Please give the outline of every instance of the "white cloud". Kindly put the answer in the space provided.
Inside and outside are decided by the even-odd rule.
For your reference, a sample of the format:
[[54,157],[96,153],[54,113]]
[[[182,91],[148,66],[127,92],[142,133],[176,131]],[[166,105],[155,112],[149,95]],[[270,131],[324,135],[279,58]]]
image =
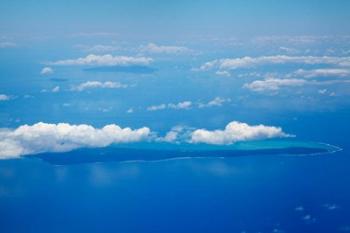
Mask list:
[[285,79],[271,78],[267,78],[269,79],[261,80],[256,80],[250,83],[246,83],[243,87],[255,92],[272,91],[276,91],[280,89],[282,87],[291,87],[302,86],[308,82],[302,79]]
[[143,57],[121,56],[113,56],[109,54],[103,55],[97,55],[91,54],[84,57],[73,59],[61,60],[53,62],[49,62],[48,64],[53,65],[58,65],[73,66],[78,65],[83,66],[85,65],[90,66],[94,66],[98,65],[103,66],[115,66],[120,65],[118,66],[133,65],[148,65],[154,60],[151,58],[147,57]]
[[66,123],[50,124],[40,122],[33,125],[23,125],[15,129],[0,129],[0,159],[11,158],[16,158],[24,155],[35,154],[45,152],[65,152],[84,147],[104,147],[116,143],[126,143],[135,142],[147,139],[150,134],[150,128],[145,127],[134,130],[130,128],[121,128],[120,126],[113,124],[107,125],[102,128],[95,128],[92,126],[83,124],[79,125],[71,125]]
[[50,67],[45,67],[41,70],[40,74],[43,75],[49,75],[54,73],[54,70]]
[[134,111],[134,109],[132,108],[130,108],[125,112],[129,113],[133,113]]
[[88,81],[83,83],[82,83],[77,86],[72,88],[73,91],[83,91],[87,89],[102,88],[116,89],[119,88],[126,88],[127,86],[127,85],[119,83],[120,82],[114,82],[108,81],[104,82],[94,81]]
[[56,93],[60,91],[60,87],[59,86],[55,86],[51,91],[51,92]]
[[121,48],[116,46],[110,45],[106,45],[98,44],[96,45],[91,46],[83,45],[77,45],[76,47],[83,50],[83,51],[91,53],[100,53],[113,52],[121,50]]
[[316,69],[308,70],[300,69],[294,72],[294,75],[299,76],[306,78],[325,77],[350,77],[350,71],[349,69],[331,68],[323,68],[321,69]]
[[227,99],[219,97],[217,97],[207,103],[199,103],[198,106],[199,108],[212,107],[219,107],[223,105],[224,103],[229,102],[232,100],[228,98]]
[[238,121],[233,121],[226,125],[225,130],[214,130],[212,131],[204,129],[198,129],[192,132],[190,141],[193,143],[202,143],[220,145],[231,144],[240,141],[258,140],[274,138],[281,137],[286,137],[291,136],[283,132],[281,128],[272,126],[259,125],[255,125],[251,126],[245,123],[237,122]]
[[17,44],[12,42],[0,42],[0,48],[12,48],[17,46]]
[[320,56],[296,56],[278,55],[273,56],[269,56],[251,57],[248,56],[239,58],[234,58],[220,59],[214,60],[207,62],[200,66],[199,70],[204,71],[208,70],[215,69],[221,72],[243,68],[257,67],[257,66],[273,64],[303,64],[316,65],[321,64],[334,65],[344,67],[350,67],[350,57],[342,57]]
[[168,109],[173,109],[177,110],[184,109],[188,109],[192,107],[192,102],[190,101],[182,101],[184,102],[175,103],[177,104],[172,103],[166,104],[155,105],[147,107],[147,110],[150,111],[154,111]]
[[0,94],[0,101],[6,101],[11,99],[10,96],[4,94]]
[[169,46],[159,45],[152,43],[147,44],[149,45],[143,46],[140,48],[141,52],[154,53],[158,53],[175,54],[190,53],[191,51],[189,48],[181,46]]

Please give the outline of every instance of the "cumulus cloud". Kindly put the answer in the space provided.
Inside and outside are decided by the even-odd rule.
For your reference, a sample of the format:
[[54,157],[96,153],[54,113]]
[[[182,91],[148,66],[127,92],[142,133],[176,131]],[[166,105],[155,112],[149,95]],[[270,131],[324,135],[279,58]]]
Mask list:
[[10,96],[4,94],[0,94],[0,101],[6,101],[11,99]]
[[350,69],[332,68],[323,68],[321,69],[316,69],[308,70],[300,69],[294,72],[294,75],[306,78],[328,77],[350,77]]
[[126,88],[127,86],[127,85],[117,82],[105,81],[107,82],[93,81],[88,81],[83,83],[82,83],[77,86],[72,88],[73,91],[83,91],[87,89],[104,88],[113,89],[122,88]]
[[276,91],[280,89],[282,87],[291,87],[302,86],[308,82],[302,79],[285,79],[271,78],[267,78],[269,79],[261,80],[256,80],[250,83],[246,83],[243,87],[255,92],[272,91]]
[[130,128],[121,128],[120,126],[113,124],[107,125],[102,128],[95,128],[92,126],[83,124],[79,125],[71,125],[66,123],[50,124],[40,122],[33,125],[23,125],[15,129],[0,129],[0,158],[16,158],[25,155],[47,152],[65,152],[84,147],[104,147],[116,143],[126,143],[135,142],[147,139],[150,134],[150,128],[145,127],[134,130]]
[[175,103],[177,104],[173,103],[163,104],[150,106],[148,107],[147,108],[148,111],[154,111],[168,109],[176,109],[174,110],[188,109],[192,107],[192,102],[190,101],[182,101],[184,102]]
[[45,67],[41,70],[40,74],[43,75],[49,75],[54,73],[54,70],[50,67]]
[[103,55],[97,55],[91,54],[84,57],[73,59],[61,60],[47,63],[50,65],[76,66],[118,66],[139,65],[148,65],[154,60],[151,58],[147,57],[143,57],[121,56],[113,56],[109,54]]
[[158,53],[158,54],[162,53],[171,54],[175,54],[190,53],[191,51],[189,48],[181,46],[172,46],[158,45],[154,43],[149,43],[148,45],[144,46],[141,47],[141,52],[154,53]]
[[227,98],[226,98],[217,97],[213,99],[206,103],[199,103],[198,106],[199,108],[212,107],[219,107],[223,105],[224,103],[231,102],[231,99]]
[[319,65],[323,64],[332,65],[343,67],[350,67],[350,57],[342,57],[320,56],[296,56],[278,55],[273,56],[269,56],[251,57],[248,56],[239,58],[234,58],[220,59],[214,60],[207,62],[200,66],[199,70],[203,71],[215,69],[221,72],[243,68],[248,68],[255,67],[263,65],[276,64],[298,64]]
[[233,121],[226,125],[225,130],[215,130],[211,131],[206,129],[198,129],[192,132],[190,142],[195,143],[202,143],[220,145],[232,144],[236,142],[242,141],[259,140],[282,137],[286,137],[291,136],[283,132],[281,128],[272,126],[258,125],[249,125],[245,123]]

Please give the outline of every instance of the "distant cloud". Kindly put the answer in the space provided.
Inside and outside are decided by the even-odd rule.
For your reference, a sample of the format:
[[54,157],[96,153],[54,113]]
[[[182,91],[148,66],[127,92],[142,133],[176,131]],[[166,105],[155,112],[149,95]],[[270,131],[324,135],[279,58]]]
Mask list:
[[127,85],[119,83],[120,82],[114,82],[108,81],[104,82],[96,81],[88,81],[83,83],[82,83],[77,86],[72,88],[73,91],[83,91],[87,89],[105,88],[112,89],[122,88],[126,88],[127,86]]
[[178,54],[189,53],[193,50],[190,50],[189,48],[181,46],[171,46],[159,45],[152,43],[147,44],[149,45],[143,46],[140,48],[141,52],[153,53],[157,53],[174,54]]
[[231,99],[227,98],[225,98],[217,97],[213,99],[206,103],[199,103],[198,106],[199,108],[214,107],[218,107],[223,105],[224,103],[231,102]]
[[3,94],[0,94],[0,101],[6,101],[11,99],[11,97],[7,95]]
[[59,86],[55,86],[51,91],[51,92],[56,93],[60,91],[60,87]]
[[332,211],[333,210],[339,209],[340,207],[338,205],[334,204],[324,204],[323,207],[328,210]]
[[138,65],[149,65],[153,60],[152,58],[146,57],[142,57],[120,56],[113,56],[109,54],[105,55],[97,55],[91,54],[89,55],[81,58],[73,59],[61,60],[53,62],[50,62],[47,64],[52,65],[73,66],[117,66]]
[[308,82],[302,79],[285,79],[271,78],[267,78],[269,79],[261,80],[256,80],[250,83],[246,83],[243,87],[255,92],[273,91],[277,91],[278,90],[282,87],[291,87],[302,86]]
[[54,70],[50,67],[45,67],[41,70],[40,74],[43,75],[49,75],[54,73]]
[[294,75],[306,78],[328,77],[350,77],[350,69],[331,68],[323,68],[321,69],[316,69],[308,70],[300,69],[294,72]]
[[250,57],[249,56],[238,58],[219,59],[210,61],[205,63],[199,67],[198,71],[216,70],[220,72],[228,71],[243,68],[250,68],[259,66],[263,65],[280,64],[298,64],[319,65],[323,64],[340,66],[341,67],[350,67],[350,57],[341,57],[319,56],[296,56],[278,55],[270,56]]
[[198,129],[192,132],[190,141],[193,143],[201,143],[221,145],[230,144],[241,141],[258,140],[274,138],[283,137],[288,137],[291,136],[283,132],[281,128],[272,126],[258,125],[254,125],[252,126],[245,123],[237,122],[238,121],[233,121],[226,125],[225,130],[214,130],[212,131],[204,129]]
[[150,111],[154,111],[168,109],[176,109],[174,110],[188,109],[192,107],[192,102],[190,101],[182,101],[184,102],[175,103],[177,104],[172,103],[166,104],[155,105],[147,107],[147,110]]
[[121,48],[117,46],[109,45],[98,44],[96,45],[90,46],[84,45],[80,45],[74,46],[86,52],[93,53],[102,53],[113,52],[121,50]]
[[107,125],[99,129],[89,125],[71,125],[66,123],[50,124],[40,122],[33,125],[23,125],[15,129],[0,129],[0,159],[15,158],[25,155],[47,152],[65,152],[84,147],[105,147],[114,143],[126,143],[135,142],[147,139],[150,134],[150,129],[146,127],[137,129],[123,128],[115,124]]
[[17,47],[17,44],[12,42],[0,42],[0,48],[10,48]]

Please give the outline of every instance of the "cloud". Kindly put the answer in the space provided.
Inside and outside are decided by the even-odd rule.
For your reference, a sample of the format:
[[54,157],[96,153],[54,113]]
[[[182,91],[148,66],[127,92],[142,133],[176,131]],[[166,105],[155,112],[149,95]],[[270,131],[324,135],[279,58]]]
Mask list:
[[212,131],[204,129],[198,129],[192,132],[190,141],[193,143],[202,143],[220,145],[232,144],[236,142],[242,141],[259,140],[282,137],[288,137],[291,136],[283,132],[281,128],[272,126],[259,125],[255,125],[251,126],[245,123],[237,122],[238,121],[233,121],[226,125],[225,130],[214,130]]
[[23,125],[15,129],[0,129],[0,159],[15,158],[25,155],[47,152],[65,152],[84,147],[104,147],[116,143],[127,143],[141,141],[147,139],[150,134],[150,129],[145,127],[134,130],[130,128],[121,128],[120,126],[113,124],[107,125],[102,128],[95,128],[92,126],[83,124],[79,125],[71,125],[66,123],[52,124],[39,122],[33,125]]
[[282,87],[291,87],[302,86],[307,83],[307,81],[302,79],[285,79],[271,78],[267,78],[269,79],[261,80],[256,80],[250,83],[246,83],[243,87],[255,92],[272,91],[276,91],[280,89]]
[[17,44],[12,42],[0,42],[0,48],[10,48],[17,47]]
[[231,102],[231,99],[227,98],[227,99],[219,97],[217,97],[207,103],[199,103],[198,106],[199,108],[214,107],[219,107],[223,105],[223,104],[227,102]]
[[297,64],[320,65],[322,64],[327,65],[334,65],[344,67],[350,67],[350,57],[342,57],[320,56],[296,56],[278,55],[273,56],[269,56],[251,57],[248,56],[239,58],[234,58],[220,59],[214,60],[207,62],[200,66],[198,70],[203,71],[215,69],[221,72],[233,70],[243,68],[248,68],[255,67],[263,65],[280,64]]
[[331,68],[325,68],[323,69],[316,69],[308,70],[300,69],[294,72],[295,77],[296,76],[300,76],[306,78],[328,77],[350,77],[350,69]]
[[159,45],[152,43],[147,44],[149,45],[143,46],[140,48],[141,52],[154,53],[158,53],[158,54],[162,53],[171,54],[180,54],[193,52],[189,48],[181,46],[169,46]]
[[49,75],[54,73],[54,70],[50,67],[45,67],[41,70],[40,74],[43,75]]
[[147,110],[150,111],[154,111],[168,109],[176,109],[174,110],[188,109],[192,107],[192,102],[190,101],[182,101],[184,102],[175,103],[177,104],[172,103],[156,105],[151,106],[147,107]]
[[0,101],[6,101],[11,99],[11,97],[7,95],[3,94],[0,94]]
[[103,55],[97,55],[91,54],[84,57],[73,59],[61,60],[53,62],[50,62],[47,64],[52,65],[73,66],[119,66],[140,65],[148,65],[154,60],[151,58],[147,57],[143,57],[121,56],[113,56],[109,54]]
[[121,88],[126,88],[127,86],[127,85],[119,83],[120,82],[114,82],[108,81],[104,82],[94,81],[88,81],[83,83],[82,83],[77,86],[72,88],[73,91],[83,91],[87,89],[104,88],[114,89]]
[[51,92],[56,93],[60,91],[60,87],[59,86],[55,86],[51,91]]
[[77,45],[76,47],[83,50],[83,51],[91,53],[100,53],[113,52],[121,50],[121,48],[116,46],[109,45],[105,45],[99,44],[97,45],[90,46],[82,45]]

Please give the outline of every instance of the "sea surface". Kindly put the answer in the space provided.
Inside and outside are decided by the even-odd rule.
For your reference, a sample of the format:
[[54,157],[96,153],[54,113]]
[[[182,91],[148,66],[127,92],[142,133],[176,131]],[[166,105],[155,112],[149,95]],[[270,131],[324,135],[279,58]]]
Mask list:
[[[247,154],[241,156],[223,157],[198,157],[194,158],[182,156],[177,158],[145,161],[101,161],[57,165],[36,157],[0,161],[0,220],[1,232],[11,233],[30,232],[117,232],[134,233],[147,232],[151,233],[176,232],[247,232],[348,232],[350,227],[350,163],[348,137],[344,134],[348,129],[341,124],[347,123],[347,117],[337,114],[332,116],[338,122],[331,127],[323,127],[323,133],[319,134],[320,127],[310,127],[309,137],[341,147],[342,151],[317,155]],[[330,117],[311,118],[308,125],[325,123]],[[144,155],[145,159],[151,151],[146,150]]]

